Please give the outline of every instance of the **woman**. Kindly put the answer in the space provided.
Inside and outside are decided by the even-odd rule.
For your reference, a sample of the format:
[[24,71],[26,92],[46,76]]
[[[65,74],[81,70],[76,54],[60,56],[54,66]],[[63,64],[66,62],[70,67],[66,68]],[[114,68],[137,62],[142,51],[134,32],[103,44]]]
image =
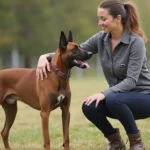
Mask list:
[[[136,124],[135,120],[140,119],[146,118],[150,116],[150,74],[147,68],[146,63],[146,51],[144,42],[146,42],[146,37],[139,24],[139,18],[133,3],[124,3],[122,4],[120,0],[106,0],[98,6],[97,13],[99,20],[98,25],[104,30],[96,34],[80,45],[82,48],[92,52],[95,54],[98,53],[100,57],[100,59],[104,74],[108,83],[110,87],[102,92],[87,97],[83,104],[82,109],[84,114],[104,135],[108,139],[109,143],[107,150],[125,150],[125,145],[121,137],[118,129],[113,127],[107,119],[107,117],[113,118],[119,120],[123,126],[128,136],[130,144],[130,150],[145,150],[144,145],[141,138],[140,132]],[[42,55],[39,59],[37,70],[37,77],[43,78],[43,74],[46,76],[45,66],[48,64],[46,57],[50,57],[50,55]]]

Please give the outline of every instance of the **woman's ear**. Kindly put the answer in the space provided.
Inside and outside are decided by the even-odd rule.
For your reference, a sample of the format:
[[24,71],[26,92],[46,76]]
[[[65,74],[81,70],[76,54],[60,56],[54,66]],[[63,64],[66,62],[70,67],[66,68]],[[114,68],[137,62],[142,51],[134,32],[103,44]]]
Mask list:
[[121,15],[118,15],[116,19],[117,19],[117,22],[121,23],[122,17]]

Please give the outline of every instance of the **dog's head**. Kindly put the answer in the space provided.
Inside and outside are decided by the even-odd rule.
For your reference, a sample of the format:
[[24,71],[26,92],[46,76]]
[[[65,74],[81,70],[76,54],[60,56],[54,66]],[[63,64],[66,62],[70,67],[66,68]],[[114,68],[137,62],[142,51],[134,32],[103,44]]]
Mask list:
[[92,53],[87,51],[80,48],[78,44],[73,42],[73,37],[71,31],[69,31],[69,33],[68,40],[66,37],[63,31],[61,31],[60,38],[59,46],[59,50],[63,63],[65,63],[68,67],[72,68],[70,67],[76,66],[80,68],[85,68],[89,67],[88,63],[86,62],[84,62],[92,57]]

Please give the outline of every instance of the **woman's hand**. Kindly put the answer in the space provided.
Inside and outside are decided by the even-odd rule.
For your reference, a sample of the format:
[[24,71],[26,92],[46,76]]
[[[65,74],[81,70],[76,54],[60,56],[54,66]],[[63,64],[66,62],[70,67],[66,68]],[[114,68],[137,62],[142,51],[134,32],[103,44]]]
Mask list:
[[36,77],[39,79],[43,80],[44,76],[47,78],[47,74],[46,70],[50,71],[50,67],[49,63],[47,59],[49,55],[50,54],[44,54],[45,55],[41,55],[39,58],[36,71]]
[[86,98],[85,103],[85,105],[89,106],[93,101],[96,101],[96,103],[95,107],[97,107],[100,101],[104,100],[105,99],[105,95],[102,93],[96,93],[98,94],[94,94]]

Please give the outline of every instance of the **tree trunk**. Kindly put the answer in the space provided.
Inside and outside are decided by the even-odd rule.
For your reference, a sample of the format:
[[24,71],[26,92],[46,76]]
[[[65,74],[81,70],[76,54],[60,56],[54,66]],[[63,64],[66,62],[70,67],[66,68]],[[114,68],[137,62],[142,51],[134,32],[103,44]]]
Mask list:
[[16,45],[14,43],[13,49],[12,47],[11,58],[11,67],[14,68],[19,68],[19,53]]

